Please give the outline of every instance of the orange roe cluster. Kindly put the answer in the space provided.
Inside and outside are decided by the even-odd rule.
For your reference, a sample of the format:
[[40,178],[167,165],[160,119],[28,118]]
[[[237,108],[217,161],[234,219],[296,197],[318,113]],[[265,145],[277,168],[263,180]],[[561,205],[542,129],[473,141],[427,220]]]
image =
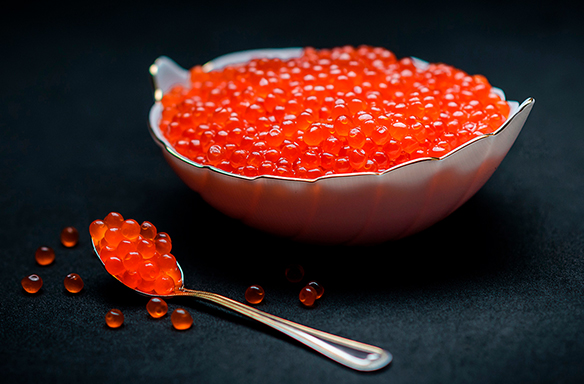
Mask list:
[[305,48],[301,57],[286,60],[260,58],[208,72],[198,65],[190,70],[190,87],[176,86],[162,97],[163,112],[159,125],[162,133],[179,153],[199,164],[210,165],[225,171],[250,177],[266,175],[312,179],[325,175],[361,172],[381,172],[413,159],[424,157],[440,157],[475,137],[493,132],[509,117],[509,104],[493,92],[487,79],[481,75],[472,76],[449,65],[434,62],[421,69],[412,58],[397,59],[392,52],[383,48],[367,46],[354,47],[347,46],[330,49]]
[[175,258],[171,253],[172,243],[169,235],[164,232],[157,232],[156,226],[146,220],[141,224],[132,219],[125,220],[118,212],[111,212],[102,220],[95,220],[90,224],[89,231],[96,249],[108,272],[129,287],[147,293],[159,295],[167,295],[172,293],[183,284],[182,275]]

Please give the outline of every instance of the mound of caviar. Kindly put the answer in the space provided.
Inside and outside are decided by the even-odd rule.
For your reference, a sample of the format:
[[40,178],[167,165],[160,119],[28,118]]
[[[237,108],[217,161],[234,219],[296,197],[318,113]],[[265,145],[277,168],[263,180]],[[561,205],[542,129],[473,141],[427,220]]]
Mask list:
[[105,320],[107,325],[111,328],[117,328],[121,326],[123,324],[124,320],[124,316],[122,312],[120,310],[116,309],[111,309],[105,316]]
[[173,293],[175,289],[182,286],[182,275],[175,258],[170,252],[172,248],[170,237],[164,232],[158,233],[156,227],[151,223],[146,221],[141,224],[132,219],[125,220],[122,215],[116,212],[111,212],[102,220],[96,220],[90,224],[89,231],[96,249],[108,272],[113,275],[129,287],[147,293],[158,295],[167,295]]
[[208,72],[198,65],[190,70],[190,87],[176,86],[162,97],[163,112],[159,125],[162,133],[179,153],[198,163],[213,166],[228,172],[246,176],[269,175],[312,179],[325,175],[361,172],[382,172],[407,161],[423,157],[440,157],[473,138],[493,132],[508,118],[510,110],[508,103],[495,94],[486,78],[480,74],[472,76],[451,66],[438,63],[420,69],[411,58],[397,59],[392,52],[382,48],[366,46],[354,47],[347,46],[330,49],[305,48],[301,57],[287,60],[262,58]]
[[83,281],[79,275],[75,273],[71,273],[66,276],[64,280],[64,286],[67,291],[71,293],[78,293],[82,290],[84,286],[84,282]]
[[21,284],[24,290],[29,293],[37,293],[41,288],[43,284],[42,280],[39,276],[35,274],[31,274],[31,275],[25,277],[21,280]]

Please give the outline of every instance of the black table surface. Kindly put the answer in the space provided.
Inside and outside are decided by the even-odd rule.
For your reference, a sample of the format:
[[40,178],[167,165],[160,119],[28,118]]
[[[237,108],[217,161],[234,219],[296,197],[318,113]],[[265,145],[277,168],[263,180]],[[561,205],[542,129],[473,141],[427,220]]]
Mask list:
[[[366,2],[154,3],[99,2],[66,6],[25,2],[3,7],[1,18],[0,189],[0,361],[2,382],[55,382],[340,383],[569,383],[584,382],[584,175],[582,82],[584,34],[577,8],[568,3],[490,2]],[[482,73],[511,100],[537,99],[532,114],[505,160],[482,189],[451,216],[423,232],[402,240],[364,247],[320,246],[298,243],[257,231],[215,210],[179,180],[147,132],[147,115],[153,101],[147,68],[159,55],[167,55],[186,68],[226,53],[254,48],[304,46],[328,48],[345,44],[383,46],[402,56],[449,63],[470,73]],[[114,210],[138,220],[148,220],[170,234],[189,287],[216,292],[243,302],[243,293],[249,284],[261,284],[268,294],[259,309],[322,330],[386,348],[395,356],[389,368],[366,374],[350,370],[259,324],[214,306],[188,299],[169,301],[170,311],[184,306],[195,317],[192,329],[182,332],[173,329],[168,316],[155,321],[145,311],[146,298],[132,292],[111,278],[92,254],[87,228],[90,222]],[[285,281],[283,271],[288,263],[302,263],[308,279],[317,279],[325,288],[325,296],[310,310],[298,302],[299,285]],[[22,276],[37,272],[45,282],[40,294],[28,295],[19,287]],[[72,225],[80,229],[80,244],[68,250],[58,243],[61,228]],[[63,287],[63,278],[72,271],[81,274],[86,286],[80,294],[68,294]],[[34,251],[43,244],[55,248],[56,262],[43,268],[35,263]],[[115,331],[106,327],[103,315],[113,307],[125,313],[125,324]]]

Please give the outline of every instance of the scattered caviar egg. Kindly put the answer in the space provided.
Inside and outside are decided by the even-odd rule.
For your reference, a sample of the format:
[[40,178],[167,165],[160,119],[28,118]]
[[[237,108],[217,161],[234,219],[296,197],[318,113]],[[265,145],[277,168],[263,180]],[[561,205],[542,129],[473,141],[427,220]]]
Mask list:
[[89,229],[96,250],[107,271],[127,286],[145,293],[164,296],[172,293],[183,284],[182,279],[182,274],[174,257],[170,252],[172,245],[170,236],[165,232],[158,232],[156,228],[151,222],[145,221],[140,224],[134,219],[124,219],[120,213],[111,212],[102,220],[95,220],[90,224]]
[[72,247],[76,245],[79,239],[79,235],[78,231],[75,227],[69,226],[63,229],[60,236],[61,242],[65,247]]
[[323,295],[324,293],[324,289],[321,284],[316,281],[312,281],[308,283],[307,286],[311,287],[315,290],[317,295],[316,298],[316,299],[320,299]]
[[[410,58],[399,59],[388,49],[363,45],[358,47],[347,46],[324,49],[305,48],[301,56],[284,60],[276,58],[257,58],[208,72],[199,66],[192,68],[188,86],[176,85],[162,96],[163,110],[159,128],[171,145],[182,155],[199,164],[213,166],[229,172],[247,176],[270,175],[313,179],[324,175],[363,172],[383,172],[395,166],[420,157],[440,157],[475,137],[494,132],[510,116],[509,104],[493,91],[487,79],[480,75],[472,76],[459,69],[443,63],[430,63],[422,69]],[[336,147],[349,149],[331,151],[331,136]]]
[[111,328],[117,328],[121,326],[123,324],[124,320],[124,316],[122,312],[120,310],[116,309],[111,309],[105,316],[105,320],[107,325]]
[[300,265],[296,264],[292,264],[294,265],[289,265],[285,270],[285,275],[287,280],[294,283],[300,282],[303,279],[304,275],[304,268]]
[[261,303],[265,295],[264,289],[261,286],[257,285],[251,285],[246,289],[245,294],[245,300],[251,304],[257,304]]
[[64,285],[66,290],[71,293],[77,293],[81,291],[83,289],[84,285],[83,281],[79,275],[75,273],[70,273],[72,274],[68,274],[64,280]]
[[193,320],[190,314],[185,310],[181,308],[177,308],[179,309],[175,309],[171,315],[171,321],[175,329],[180,330],[185,330],[190,328],[193,324]]
[[313,305],[314,305],[315,302],[317,298],[317,293],[315,289],[310,286],[306,286],[301,289],[301,290],[299,294],[299,299],[302,304],[309,307]]
[[24,290],[29,293],[37,293],[40,289],[42,287],[43,283],[42,279],[36,274],[32,274],[30,275],[25,277],[21,280],[21,284]]
[[153,297],[148,302],[146,307],[149,314],[154,318],[158,318],[162,317],[166,314],[168,310],[168,306],[166,302],[162,299],[157,297]]
[[35,254],[35,258],[38,264],[44,266],[51,264],[54,261],[55,257],[55,253],[53,249],[49,247],[45,246],[41,246],[36,250]]

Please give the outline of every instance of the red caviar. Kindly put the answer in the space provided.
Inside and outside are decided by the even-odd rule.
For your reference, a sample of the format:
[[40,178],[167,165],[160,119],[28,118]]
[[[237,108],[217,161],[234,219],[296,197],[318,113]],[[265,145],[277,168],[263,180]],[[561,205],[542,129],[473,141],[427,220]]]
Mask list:
[[252,177],[265,174],[312,179],[325,175],[358,172],[382,172],[407,161],[422,157],[440,157],[475,137],[494,132],[508,117],[510,112],[509,104],[492,91],[491,86],[483,75],[470,75],[447,64],[433,63],[422,69],[410,58],[397,59],[392,52],[382,48],[366,46],[354,47],[347,46],[330,49],[305,48],[301,57],[286,60],[261,58],[206,73],[199,65],[190,70],[190,87],[176,86],[164,95],[162,101],[163,109],[160,125],[161,131],[179,153],[200,164],[212,165],[225,171]]
[[179,309],[175,309],[171,315],[171,322],[175,329],[180,330],[184,330],[188,329],[192,326],[193,322],[192,316],[187,311],[182,308],[177,308]]
[[78,242],[79,238],[79,234],[76,228],[71,226],[68,226],[63,229],[60,236],[61,242],[64,246],[69,248],[75,246]]
[[257,304],[261,303],[264,298],[265,294],[264,290],[261,286],[257,285],[252,285],[247,288],[245,292],[245,300],[251,304]]
[[49,247],[45,246],[40,246],[35,252],[35,259],[39,265],[45,266],[50,264],[54,262],[55,257],[55,253],[53,249]]
[[25,277],[21,280],[21,284],[24,290],[29,293],[37,293],[41,288],[43,284],[43,282],[41,278],[36,274],[32,274],[30,275]]
[[168,310],[168,306],[166,302],[162,299],[157,297],[154,297],[148,302],[146,307],[149,314],[154,318],[158,318],[162,317],[166,314]]
[[82,290],[84,286],[84,282],[83,281],[79,275],[75,273],[70,273],[72,274],[68,274],[64,280],[64,285],[66,290],[71,293],[78,293]]
[[118,328],[123,324],[124,320],[124,316],[122,312],[120,310],[116,309],[111,309],[107,314],[106,312],[105,318],[106,324],[111,328]]
[[90,224],[89,229],[95,247],[107,271],[129,287],[147,293],[158,295],[167,295],[173,293],[177,287],[182,286],[182,276],[175,258],[170,252],[172,246],[170,236],[163,232],[158,233],[156,228],[152,223],[145,221],[141,225],[133,219],[124,220],[123,216],[116,212],[112,212],[103,220],[96,220]]
[[311,287],[313,286],[308,286],[303,287],[300,292],[299,295],[299,299],[302,304],[308,307],[313,306],[316,300],[317,300],[318,294],[315,288]]
[[321,284],[316,281],[312,281],[308,283],[307,286],[311,287],[315,290],[316,294],[316,299],[320,299],[323,295],[324,293],[324,288]]

